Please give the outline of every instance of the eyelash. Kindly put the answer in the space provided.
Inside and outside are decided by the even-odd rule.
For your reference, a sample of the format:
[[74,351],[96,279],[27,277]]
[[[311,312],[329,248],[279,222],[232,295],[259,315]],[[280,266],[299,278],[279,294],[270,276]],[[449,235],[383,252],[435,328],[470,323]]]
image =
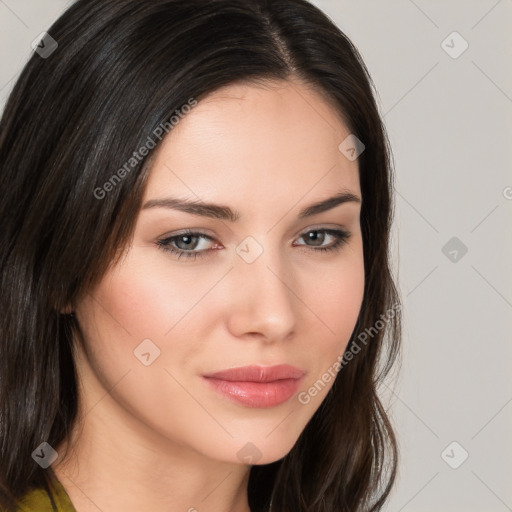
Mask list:
[[[178,256],[179,260],[183,255],[186,259],[191,258],[195,259],[198,257],[203,258],[207,252],[213,249],[194,252],[181,250],[176,248],[171,245],[173,241],[182,237],[198,237],[213,241],[213,238],[203,233],[197,232],[193,232],[188,230],[181,233],[164,239],[158,240],[156,243],[159,248],[166,252],[169,252]],[[309,233],[315,232],[319,233],[323,233],[334,236],[336,239],[330,246],[324,247],[318,247],[304,246],[315,252],[324,251],[333,251],[340,250],[342,245],[346,244],[351,236],[349,232],[343,230],[325,229],[315,229],[309,230],[302,234],[299,238],[302,238]]]

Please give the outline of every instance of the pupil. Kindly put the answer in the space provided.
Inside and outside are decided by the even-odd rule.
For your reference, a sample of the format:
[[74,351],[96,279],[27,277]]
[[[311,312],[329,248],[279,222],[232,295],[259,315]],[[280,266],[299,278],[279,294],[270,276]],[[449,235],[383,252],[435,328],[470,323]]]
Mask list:
[[322,236],[319,237],[318,235],[319,231],[312,231],[309,233],[309,237],[310,241],[316,242],[320,242],[316,244],[319,245],[321,245],[323,240],[322,241]]
[[183,235],[179,238],[181,238],[181,241],[185,241],[185,248],[189,248],[190,244],[191,246],[191,240],[194,238],[191,236],[187,235]]

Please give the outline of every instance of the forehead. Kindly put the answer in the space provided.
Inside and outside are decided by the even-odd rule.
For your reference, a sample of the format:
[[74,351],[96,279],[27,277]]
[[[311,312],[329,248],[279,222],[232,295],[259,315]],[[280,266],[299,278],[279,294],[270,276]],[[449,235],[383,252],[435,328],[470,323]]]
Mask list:
[[279,81],[264,86],[260,84],[232,84],[215,91],[200,101],[187,114],[180,116],[180,120],[163,140],[155,155],[148,181],[145,198],[161,197],[166,192],[185,197],[222,200],[231,204],[236,197],[261,201],[272,196],[277,199],[296,200],[310,192],[316,196],[328,193],[334,189],[344,188],[359,193],[358,163],[347,159],[337,147],[350,133],[339,112],[321,93],[297,82]]

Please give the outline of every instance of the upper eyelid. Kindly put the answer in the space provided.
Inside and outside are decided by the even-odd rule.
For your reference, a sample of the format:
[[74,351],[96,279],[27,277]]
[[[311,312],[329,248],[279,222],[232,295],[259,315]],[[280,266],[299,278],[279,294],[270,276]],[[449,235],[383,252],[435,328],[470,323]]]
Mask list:
[[[166,240],[177,237],[186,235],[190,235],[201,236],[207,238],[211,240],[217,240],[217,237],[208,233],[201,228],[187,228],[174,233],[173,233],[159,237],[160,240]],[[350,234],[351,230],[346,227],[341,226],[337,225],[320,225],[306,228],[298,232],[294,237],[299,237],[309,232],[314,231],[330,231],[328,230],[337,231],[342,231]]]
[[[296,235],[294,239],[300,239],[306,234],[312,231],[325,231],[328,235],[339,238],[340,234],[344,234],[346,241],[352,236],[352,232],[346,228],[338,226],[337,227],[321,226],[319,227],[310,227],[303,230]],[[216,238],[200,230],[194,230],[193,227],[180,232],[159,238],[157,243],[168,242],[182,236],[194,236],[208,240],[212,242],[217,242]],[[201,251],[193,251],[195,250],[187,251],[183,250],[184,252],[199,253],[207,251],[212,249],[205,249]],[[329,231],[334,231],[339,233],[332,233]],[[176,249],[179,251],[182,249]]]

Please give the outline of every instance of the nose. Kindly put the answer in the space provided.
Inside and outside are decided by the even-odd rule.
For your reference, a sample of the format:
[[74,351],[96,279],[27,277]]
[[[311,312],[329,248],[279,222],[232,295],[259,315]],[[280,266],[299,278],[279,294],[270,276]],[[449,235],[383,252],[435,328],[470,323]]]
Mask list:
[[231,302],[230,300],[229,326],[230,332],[236,337],[259,337],[269,342],[287,339],[296,328],[297,318],[297,309],[300,302],[294,291],[294,282],[292,268],[284,262],[277,251],[264,250],[258,258],[249,263],[242,257],[236,256],[233,270],[229,273]]

